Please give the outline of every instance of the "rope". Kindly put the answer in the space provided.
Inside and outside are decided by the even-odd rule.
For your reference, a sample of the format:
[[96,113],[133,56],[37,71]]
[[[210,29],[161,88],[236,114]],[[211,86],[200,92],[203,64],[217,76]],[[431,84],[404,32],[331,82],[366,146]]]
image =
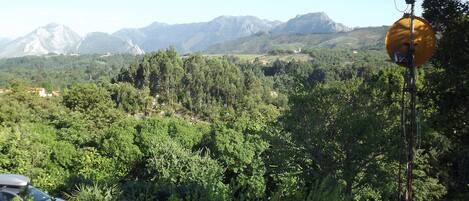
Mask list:
[[[406,70],[405,74],[404,78],[405,78],[403,87],[402,91],[401,102],[401,117],[400,115],[401,123],[401,139],[404,145],[404,147],[407,147],[406,138],[406,117],[407,113],[406,104],[406,100],[405,98],[407,89],[408,77],[408,73]],[[402,168],[403,160],[405,149],[402,149],[402,145],[398,147],[399,151],[399,160],[398,175],[398,179],[397,192],[398,190],[397,200],[400,201],[402,197]]]
[[409,7],[408,3],[406,7],[404,10],[401,10],[398,8],[396,0],[394,0],[394,4],[395,8],[398,12],[405,13],[406,13]]
[[416,122],[417,126],[416,124],[417,128],[417,148],[420,149],[421,147],[421,140],[422,142],[421,133],[421,125],[419,115],[417,111],[417,120]]

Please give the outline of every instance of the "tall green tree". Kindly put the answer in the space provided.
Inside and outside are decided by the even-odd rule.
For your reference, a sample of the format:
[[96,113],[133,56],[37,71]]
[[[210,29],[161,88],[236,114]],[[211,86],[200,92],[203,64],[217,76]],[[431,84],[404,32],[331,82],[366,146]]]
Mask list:
[[[291,134],[291,140],[295,160],[306,180],[305,185],[312,186],[312,182],[324,175],[329,175],[345,184],[343,191],[348,198],[371,200],[386,200],[395,199],[397,191],[397,177],[400,158],[403,149],[400,126],[400,100],[404,81],[401,69],[395,68],[382,69],[367,82],[360,78],[353,78],[349,80],[318,83],[305,87],[290,98],[290,109],[284,116],[282,122],[285,131]],[[445,193],[445,189],[434,176],[430,173],[428,155],[424,154],[417,156],[419,162],[416,169],[416,182],[421,187],[415,191],[419,200],[438,199]],[[422,150],[423,153],[430,150]]]
[[427,108],[433,111],[432,116],[432,127],[448,138],[451,142],[450,150],[440,158],[441,169],[448,175],[445,182],[449,189],[448,198],[465,200],[469,199],[469,90],[469,2],[457,0],[424,0],[423,5],[424,12],[423,15],[432,25],[440,37],[438,41],[437,50],[432,61],[434,67],[429,69],[426,78],[426,86],[421,96],[427,104]]
[[224,125],[217,124],[213,126],[212,131],[202,143],[202,147],[208,151],[212,157],[216,159],[225,167],[223,179],[225,183],[229,184],[231,188],[231,197],[236,200],[261,200],[264,196],[266,190],[266,186],[264,177],[265,171],[265,165],[261,156],[267,148],[268,144],[258,136],[246,133],[246,134],[236,130],[228,128]]
[[106,128],[123,115],[119,110],[115,109],[115,103],[112,101],[110,93],[103,87],[93,84],[74,84],[69,90],[65,91],[62,101],[63,105],[68,108],[77,115],[83,117],[85,121],[91,122],[88,124],[82,124],[81,126],[88,127],[89,131],[94,135],[94,142],[98,141],[102,139],[103,129]]
[[290,111],[285,118],[285,126],[287,131],[291,132],[293,138],[304,158],[300,165],[304,167],[305,173],[310,179],[322,174],[331,174],[345,182],[345,193],[350,197],[357,193],[374,177],[380,175],[379,163],[386,160],[388,148],[384,145],[392,139],[395,116],[387,116],[388,111],[383,111],[385,105],[375,100],[376,95],[361,79],[353,79],[348,81],[338,81],[325,84],[319,84],[304,90],[291,98],[292,105]]

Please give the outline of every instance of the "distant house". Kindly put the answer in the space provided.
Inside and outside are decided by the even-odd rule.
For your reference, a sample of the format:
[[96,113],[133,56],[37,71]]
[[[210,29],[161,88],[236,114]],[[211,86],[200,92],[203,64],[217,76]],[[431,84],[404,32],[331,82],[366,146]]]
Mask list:
[[61,95],[60,91],[52,91],[52,96],[53,96],[57,97]]
[[267,59],[261,59],[260,62],[262,65],[266,65],[270,63],[269,62]]
[[[44,88],[31,88],[26,92],[30,93],[35,94],[41,97],[50,97],[54,96],[56,97],[61,95],[60,92],[61,91],[52,91],[52,93],[47,93],[46,89]],[[0,88],[0,94],[2,94],[11,92],[11,90],[10,89],[6,89]]]
[[100,56],[100,58],[102,58],[111,56],[113,55],[109,52],[107,52],[107,53]]
[[49,97],[56,96],[54,97],[60,96],[60,91],[53,91],[50,93],[46,93],[48,92],[44,89],[46,88],[30,88],[30,90],[28,92],[36,94],[40,96],[41,97]]
[[278,97],[278,93],[275,91],[271,91],[270,94],[271,97],[276,98]]
[[39,95],[41,97],[47,97],[52,96],[51,94],[47,94],[45,88],[30,88],[30,90],[28,92]]
[[261,57],[256,57],[255,59],[250,61],[251,63],[255,63],[263,65],[266,65],[270,62],[265,58]]
[[302,53],[302,48],[297,49],[299,50],[294,50],[294,53],[297,54]]
[[152,99],[152,106],[156,106],[157,104],[158,103],[156,98],[157,98],[160,96],[158,95],[155,96],[157,97]]
[[0,88],[0,94],[12,92],[10,91],[12,90]]

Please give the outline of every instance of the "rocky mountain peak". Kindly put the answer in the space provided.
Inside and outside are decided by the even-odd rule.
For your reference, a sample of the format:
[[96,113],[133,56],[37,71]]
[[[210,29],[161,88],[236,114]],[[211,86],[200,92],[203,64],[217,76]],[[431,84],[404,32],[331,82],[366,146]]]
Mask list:
[[350,31],[351,29],[342,24],[334,22],[326,13],[322,12],[318,12],[316,13],[310,13],[302,15],[297,15],[296,17],[281,25],[280,25],[273,30],[273,32],[278,33],[294,33],[298,34],[319,33],[328,33],[343,32]]

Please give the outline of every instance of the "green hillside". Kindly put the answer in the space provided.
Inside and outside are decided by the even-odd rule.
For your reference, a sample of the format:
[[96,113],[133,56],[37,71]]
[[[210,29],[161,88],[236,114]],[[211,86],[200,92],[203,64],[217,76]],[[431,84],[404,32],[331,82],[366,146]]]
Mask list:
[[255,35],[210,46],[206,51],[207,53],[230,54],[247,54],[266,53],[273,50],[294,50],[314,48],[335,48],[358,49],[384,49],[384,38],[387,31],[388,27],[385,26],[379,27],[359,28],[349,32],[318,34],[280,34],[259,33]]

